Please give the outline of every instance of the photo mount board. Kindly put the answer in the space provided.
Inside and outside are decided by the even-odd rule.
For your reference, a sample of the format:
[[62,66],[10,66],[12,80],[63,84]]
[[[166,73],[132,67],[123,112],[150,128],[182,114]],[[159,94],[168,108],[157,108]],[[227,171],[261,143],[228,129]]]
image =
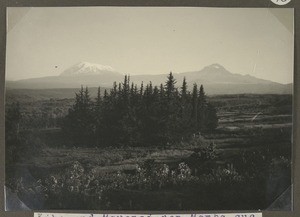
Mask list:
[[[198,5],[196,6],[206,7],[204,6],[213,7],[266,7],[278,7],[271,2],[270,4],[270,1],[262,1],[259,3],[251,5],[253,3],[245,2],[245,6],[244,3],[238,3],[238,4],[235,1],[227,3],[222,2],[222,3],[218,2],[215,4],[214,2],[210,3],[205,2],[204,5]],[[297,141],[298,136],[297,134],[299,130],[297,128],[297,122],[294,116],[294,138],[293,155],[294,159],[293,178],[294,180],[298,178],[296,177],[297,173],[295,167],[297,168],[297,149],[295,145]],[[294,83],[295,81],[294,92],[294,111],[297,111],[297,105],[298,99],[297,101],[298,95],[296,91],[297,91],[298,76],[295,69]],[[74,2],[73,5],[66,5],[69,3],[63,2],[62,5],[53,5],[49,4],[44,6],[78,6],[83,4],[79,2]],[[13,6],[43,6],[38,4],[41,4],[39,3],[31,3],[21,2],[20,5],[12,5]],[[295,7],[295,15],[297,16],[297,7],[296,3],[292,1],[291,3],[286,6],[287,7]],[[268,211],[264,211],[266,212],[265,216],[277,216],[278,213],[268,213]],[[297,22],[295,19],[295,30],[296,36],[298,31],[297,26]],[[299,59],[295,58],[295,64],[294,68],[296,69],[298,60]],[[1,65],[3,69],[6,62],[1,60]],[[96,6],[94,1],[90,3],[92,4],[88,5],[84,5],[87,6]],[[296,198],[297,194],[294,192],[298,190],[293,188],[292,193],[293,191]],[[4,93],[1,99],[4,105]],[[130,3],[135,6],[139,5],[140,6],[144,6],[134,3]],[[180,4],[178,5],[163,5],[165,6],[179,6]],[[297,210],[296,208],[296,204],[294,204],[295,206],[295,210],[291,213],[293,213]],[[4,120],[4,114],[1,114],[2,119]],[[192,2],[191,5],[183,5],[186,6],[194,6]],[[6,34],[4,30],[4,34],[1,30],[1,34],[4,35]],[[5,212],[4,214],[10,215],[9,213]],[[296,37],[295,42],[299,39]],[[114,3],[112,4],[118,5],[118,3]],[[297,53],[297,49],[295,49],[295,53]],[[4,92],[4,85],[3,86],[3,94]],[[4,129],[4,125],[3,127],[0,129]],[[293,199],[297,201],[297,198]],[[158,3],[153,3],[154,5]],[[124,6],[128,6],[126,5],[121,5]],[[11,6],[11,5],[7,5],[7,6]],[[1,110],[4,111],[4,109]],[[296,42],[295,45],[297,44]],[[4,146],[3,149],[4,151]],[[3,83],[4,84],[4,80]]]

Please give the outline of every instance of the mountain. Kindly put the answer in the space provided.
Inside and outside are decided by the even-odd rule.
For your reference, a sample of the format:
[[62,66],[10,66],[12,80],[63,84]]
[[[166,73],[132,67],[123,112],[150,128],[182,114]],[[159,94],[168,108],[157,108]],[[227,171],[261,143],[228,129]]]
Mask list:
[[257,94],[292,94],[292,84],[282,84],[263,79],[257,78],[248,74],[244,75],[231,73],[222,66],[218,64],[213,64],[206,67],[199,71],[193,72],[182,73],[182,75],[190,78],[192,82],[187,83],[190,85],[193,83],[201,84],[205,84],[205,88],[207,93],[214,94],[223,94],[221,93],[230,94],[248,93]]
[[[212,64],[198,71],[187,72],[181,73],[173,73],[173,74],[177,81],[178,88],[182,83],[183,78],[186,77],[189,89],[192,89],[193,84],[197,83],[198,85],[203,84],[206,92],[210,95],[217,94],[240,94],[244,93],[259,94],[292,94],[292,84],[282,84],[262,79],[260,79],[250,75],[244,75],[231,73],[219,64]],[[131,76],[131,81],[138,83],[141,81],[147,82],[151,81],[154,85],[158,85],[166,80],[167,74],[163,74],[159,75],[141,75]]]
[[108,73],[111,74],[117,74],[111,66],[107,66],[98,64],[94,64],[86,62],[81,62],[69,68],[61,73],[60,76],[69,76],[88,75],[104,75]]
[[[219,64],[213,64],[203,68],[202,70],[189,72],[179,73],[173,73],[174,77],[180,82],[186,77],[188,83],[193,84],[193,83],[202,84],[266,84],[275,83],[275,82],[265,80],[257,78],[253,76],[248,75],[234,74],[225,69],[224,67]],[[141,80],[149,82],[150,81],[155,84],[159,84],[166,79],[166,73],[161,75],[142,75],[132,76],[131,80],[135,81],[139,81]]]
[[10,89],[40,89],[63,88],[77,88],[83,85],[83,86],[96,87],[101,86],[106,87],[110,87],[114,81],[122,81],[124,74],[114,71],[112,67],[89,63],[85,62],[81,62],[69,68],[64,71],[58,76],[52,76],[36,78],[26,79],[15,81],[6,81],[6,87]]
[[[177,81],[177,86],[180,86],[184,77],[186,77],[190,90],[194,83],[203,84],[207,94],[238,94],[242,93],[265,94],[288,94],[292,93],[292,84],[282,84],[274,82],[268,80],[260,79],[250,75],[233,74],[219,64],[213,64],[203,68],[203,69],[196,71],[180,73],[172,73]],[[111,87],[114,81],[119,82],[123,81],[124,74],[115,71],[112,67],[89,63],[85,62],[81,62],[64,71],[58,76],[53,76],[20,80],[16,81],[7,81],[5,86],[9,89],[41,89],[64,88],[77,88],[82,85],[91,87],[95,87],[99,86],[109,88]],[[148,75],[134,75],[130,76],[130,80],[135,83],[139,84],[143,81],[145,83],[152,82],[154,86],[165,82],[168,74]]]

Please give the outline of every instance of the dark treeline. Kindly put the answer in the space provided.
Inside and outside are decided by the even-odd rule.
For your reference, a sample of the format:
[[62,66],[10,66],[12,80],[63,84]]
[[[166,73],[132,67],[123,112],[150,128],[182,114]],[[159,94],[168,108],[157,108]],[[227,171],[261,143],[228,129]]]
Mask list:
[[130,76],[125,76],[124,81],[118,84],[115,82],[109,93],[106,89],[102,95],[99,87],[97,96],[95,100],[91,99],[88,88],[82,88],[76,95],[75,103],[68,113],[64,120],[63,129],[64,134],[68,136],[72,144],[88,146],[93,145],[99,146],[122,145],[138,146],[139,145],[160,145],[190,139],[192,134],[206,131],[210,131],[216,128],[218,121],[215,108],[207,102],[203,86],[198,87],[194,84],[192,92],[187,90],[187,83],[184,78],[181,88],[175,88],[176,81],[171,72],[167,77],[167,81],[159,86],[153,86],[151,82],[146,85],[142,83],[138,87],[135,83],[130,83]]

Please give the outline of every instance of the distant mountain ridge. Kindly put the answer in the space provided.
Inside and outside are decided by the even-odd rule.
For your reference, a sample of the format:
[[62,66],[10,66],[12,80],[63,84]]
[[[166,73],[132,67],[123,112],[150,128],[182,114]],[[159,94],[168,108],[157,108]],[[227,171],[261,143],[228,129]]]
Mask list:
[[198,78],[198,79],[202,80],[206,83],[243,83],[247,84],[252,83],[252,84],[263,83],[265,84],[270,83],[276,83],[274,82],[258,78],[255,77],[248,74],[246,75],[236,74],[232,73],[227,70],[222,66],[218,64],[212,64],[212,65],[204,67],[201,71],[182,73],[182,74],[188,76],[194,80],[196,80],[200,73],[202,78]]
[[[292,84],[282,84],[262,79],[249,75],[244,75],[231,73],[220,64],[212,64],[198,71],[178,73],[173,73],[175,78],[177,81],[177,86],[180,86],[185,76],[190,90],[195,82],[198,85],[203,84],[207,93],[210,94],[241,94],[245,93],[260,94],[292,94]],[[41,89],[64,88],[77,88],[82,85],[92,87],[100,87],[111,88],[113,82],[123,82],[124,74],[115,71],[111,66],[107,66],[85,62],[81,62],[65,70],[58,76],[51,76],[38,78],[26,79],[15,81],[6,81],[6,87],[10,89]],[[147,83],[151,81],[153,85],[159,85],[165,82],[167,77],[167,74],[149,75],[130,75],[130,81],[139,84],[142,82]]]

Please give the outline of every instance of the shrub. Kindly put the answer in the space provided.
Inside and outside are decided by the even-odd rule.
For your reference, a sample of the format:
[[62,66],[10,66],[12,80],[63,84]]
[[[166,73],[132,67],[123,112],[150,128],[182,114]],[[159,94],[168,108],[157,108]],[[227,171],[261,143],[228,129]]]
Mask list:
[[204,175],[202,178],[202,182],[203,180],[205,184],[212,184],[225,185],[229,184],[233,185],[233,184],[241,182],[243,179],[243,177],[237,172],[233,166],[229,166],[225,168],[220,168],[220,167],[214,170],[213,171],[212,173],[208,175]]
[[183,162],[179,164],[178,167],[177,172],[178,170],[177,181],[178,183],[182,184],[186,183],[191,180],[191,170],[186,163]]
[[170,170],[168,165],[164,164],[157,164],[152,160],[146,160],[146,161],[139,165],[137,167],[136,181],[135,184],[141,189],[143,188],[151,190],[156,189],[160,189],[170,184]]
[[200,172],[201,174],[206,173],[210,173],[214,167],[214,162],[217,157],[216,145],[214,143],[210,143],[210,144],[199,148],[195,148],[194,151],[186,161],[186,162],[193,172],[194,173],[192,174],[197,176]]

